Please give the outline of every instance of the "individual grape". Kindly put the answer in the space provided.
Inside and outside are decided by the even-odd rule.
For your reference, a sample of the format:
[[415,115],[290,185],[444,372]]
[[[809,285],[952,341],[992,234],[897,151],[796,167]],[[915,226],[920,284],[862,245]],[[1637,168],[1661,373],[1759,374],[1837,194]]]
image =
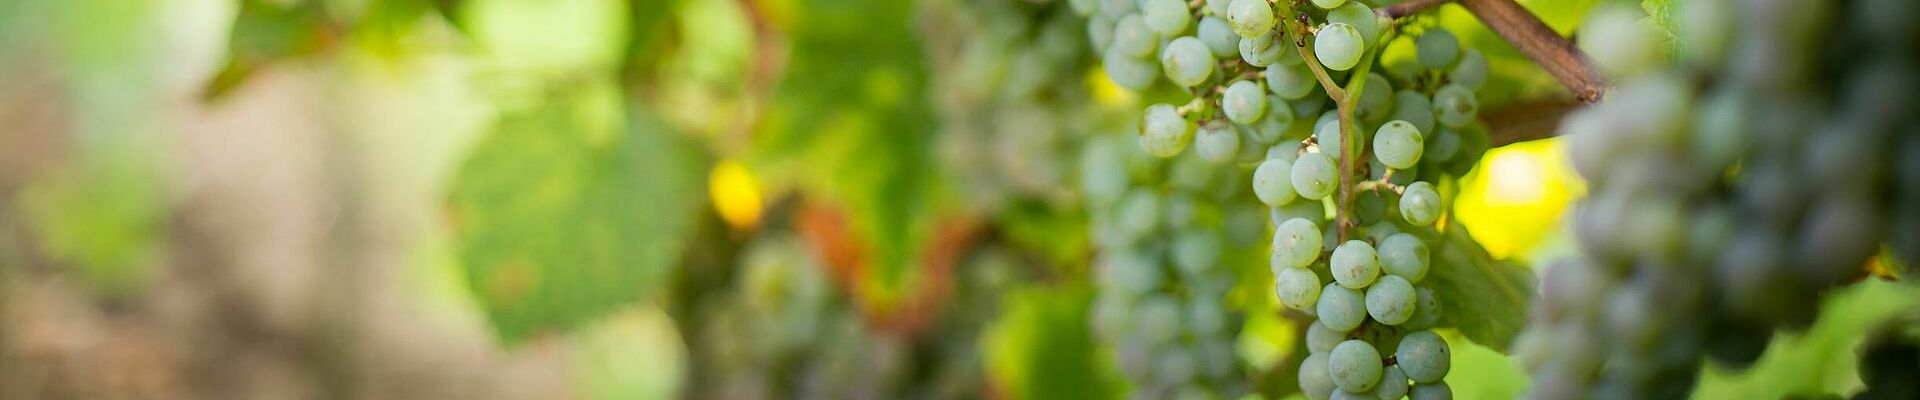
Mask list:
[[1100,0],[1099,11],[1104,15],[1110,18],[1118,19],[1125,15],[1132,13],[1138,10],[1138,0]]
[[1218,265],[1221,251],[1223,246],[1217,233],[1211,230],[1196,229],[1184,231],[1174,238],[1171,251],[1172,258],[1174,265],[1184,273],[1196,276]]
[[1455,128],[1461,128],[1471,123],[1474,119],[1478,110],[1477,100],[1471,89],[1455,84],[1448,84],[1440,88],[1434,95],[1433,102],[1437,120],[1444,126]]
[[1310,270],[1305,268],[1284,268],[1276,272],[1276,293],[1279,300],[1284,306],[1298,310],[1309,311],[1314,310],[1321,291],[1321,286],[1318,276]]
[[1408,395],[1409,389],[1409,381],[1405,374],[1396,366],[1388,366],[1384,368],[1382,380],[1379,386],[1375,388],[1376,399],[1381,400],[1391,400],[1400,399]]
[[1401,120],[1393,120],[1384,124],[1376,131],[1373,144],[1375,153],[1381,163],[1388,167],[1396,169],[1406,169],[1415,165],[1419,160],[1424,147],[1423,136],[1411,123]]
[[1317,400],[1329,400],[1336,387],[1331,377],[1328,365],[1328,355],[1324,352],[1312,354],[1305,358],[1298,370],[1297,381],[1303,395],[1310,399]]
[[1277,95],[1267,94],[1265,102],[1268,108],[1260,120],[1252,126],[1257,137],[1264,143],[1272,143],[1277,142],[1286,137],[1292,126],[1294,118],[1291,106]]
[[1448,73],[1450,83],[1457,84],[1472,89],[1479,89],[1487,80],[1489,73],[1489,65],[1485,56],[1477,50],[1464,49],[1458,62]]
[[1186,29],[1190,21],[1190,16],[1185,2],[1181,0],[1144,0],[1141,4],[1143,21],[1148,28],[1162,36],[1172,36],[1177,35]]
[[1324,9],[1328,9],[1330,10],[1339,7],[1347,2],[1347,0],[1313,0],[1312,3],[1318,7]]
[[1419,384],[1429,384],[1440,382],[1447,374],[1450,368],[1450,351],[1446,342],[1438,335],[1430,331],[1418,331],[1405,336],[1398,345],[1395,354],[1397,362],[1401,369],[1410,379]]
[[1387,118],[1391,120],[1402,120],[1411,123],[1418,132],[1425,134],[1433,132],[1435,123],[1432,104],[1426,96],[1416,91],[1408,89],[1404,89],[1395,93],[1393,101],[1393,111]]
[[1358,327],[1365,319],[1367,315],[1365,308],[1365,297],[1362,292],[1342,286],[1336,283],[1331,283],[1323,286],[1320,296],[1315,309],[1320,323],[1325,324],[1328,328],[1338,331],[1350,331]]
[[[1313,45],[1315,55],[1325,67],[1337,71],[1346,71],[1356,66],[1366,49],[1364,38],[1358,30],[1350,25],[1342,23],[1331,23],[1321,26],[1315,38]],[[1259,1],[1257,0],[1240,0],[1244,1]]]
[[1421,384],[1413,385],[1407,397],[1411,400],[1453,400],[1453,394],[1446,382],[1435,382],[1433,383]]
[[[1211,15],[1200,18],[1195,35],[1207,45],[1215,57],[1223,58],[1232,56],[1236,53],[1238,44],[1241,38],[1236,35],[1222,17]],[[1209,2],[1209,5],[1216,3],[1225,4],[1224,1]]]
[[1294,219],[1301,219],[1313,223],[1323,222],[1328,218],[1322,202],[1314,201],[1295,201],[1279,207],[1270,208],[1270,221],[1276,227]]
[[1377,41],[1382,32],[1373,9],[1360,2],[1348,2],[1329,10],[1326,18],[1328,22],[1348,24],[1360,32],[1364,42],[1370,46]]
[[1195,134],[1193,124],[1182,117],[1174,106],[1166,103],[1157,103],[1146,108],[1140,124],[1141,128],[1140,142],[1146,153],[1158,157],[1170,157],[1182,151]]
[[1102,284],[1125,293],[1136,294],[1148,292],[1159,286],[1163,277],[1160,268],[1144,257],[1133,255],[1124,255],[1107,259],[1101,272]]
[[1333,391],[1331,398],[1331,400],[1376,400],[1377,398],[1375,392],[1371,391],[1359,392],[1353,392],[1342,389]]
[[1305,341],[1311,354],[1319,354],[1331,351],[1335,346],[1346,339],[1346,332],[1336,330],[1329,328],[1321,322],[1315,321],[1308,326]]
[[1409,223],[1417,225],[1428,225],[1434,223],[1442,211],[1441,201],[1439,195],[1429,183],[1422,181],[1406,186],[1400,202],[1401,214]]
[[1272,245],[1271,263],[1273,268],[1302,268],[1312,263],[1320,254],[1322,234],[1314,222],[1303,218],[1293,218],[1277,226]]
[[1406,279],[1393,275],[1385,275],[1366,288],[1366,298],[1368,313],[1373,319],[1387,325],[1400,325],[1411,319],[1415,312],[1417,294],[1414,288]]
[[1247,63],[1256,67],[1265,67],[1277,63],[1284,54],[1283,50],[1292,48],[1280,45],[1276,36],[1279,31],[1272,31],[1262,36],[1250,38],[1243,38],[1239,40],[1238,45],[1239,54]]
[[1110,80],[1117,85],[1131,90],[1142,90],[1151,85],[1160,73],[1150,61],[1127,56],[1111,48],[1119,46],[1111,46],[1102,59],[1103,68]]
[[1460,48],[1458,40],[1450,31],[1443,29],[1429,29],[1416,38],[1416,58],[1426,69],[1445,70],[1460,58]]
[[1318,200],[1326,197],[1332,193],[1338,182],[1336,177],[1337,169],[1334,162],[1322,152],[1312,152],[1301,155],[1293,164],[1290,173],[1291,183],[1294,189],[1302,198]]
[[1122,235],[1130,240],[1140,238],[1155,228],[1161,209],[1160,199],[1157,193],[1149,190],[1135,189],[1122,199],[1118,209],[1117,227]]
[[1234,82],[1227,87],[1222,95],[1221,107],[1229,120],[1241,124],[1251,124],[1261,119],[1267,109],[1265,90],[1256,82],[1244,80]]
[[1196,153],[1203,160],[1214,163],[1223,163],[1233,160],[1240,145],[1240,135],[1229,125],[1215,121],[1202,126],[1198,129],[1194,139]]
[[1174,83],[1182,87],[1192,87],[1206,80],[1216,67],[1210,50],[1198,39],[1188,35],[1174,39],[1168,43],[1160,58],[1164,74]]
[[1139,304],[1139,316],[1137,329],[1144,333],[1144,338],[1156,344],[1169,343],[1177,338],[1181,324],[1180,308],[1178,302],[1166,294],[1151,294],[1141,300]]
[[1314,138],[1322,153],[1334,160],[1338,160],[1342,157],[1340,153],[1343,147],[1341,124],[1337,114],[1337,110],[1329,110],[1321,115],[1314,128]]
[[1271,207],[1277,207],[1293,201],[1297,196],[1290,182],[1291,174],[1291,162],[1280,159],[1269,159],[1264,161],[1255,169],[1253,183],[1253,191],[1261,202]]
[[1356,105],[1354,113],[1356,118],[1363,121],[1376,121],[1388,114],[1393,107],[1394,92],[1391,84],[1384,75],[1377,73],[1370,73],[1363,90],[1357,93]]
[[1384,372],[1381,355],[1370,343],[1360,340],[1348,340],[1341,343],[1328,353],[1329,374],[1337,387],[1350,392],[1367,392],[1377,387]]
[[1227,317],[1220,301],[1209,296],[1194,296],[1186,303],[1187,307],[1186,311],[1188,326],[1192,328],[1194,332],[1205,334],[1219,333],[1225,328]]
[[1456,129],[1444,127],[1437,127],[1432,131],[1428,131],[1433,133],[1429,139],[1425,141],[1426,147],[1423,152],[1423,159],[1431,164],[1451,160],[1459,154],[1462,144],[1461,133]]
[[1350,240],[1337,246],[1332,254],[1329,262],[1333,277],[1339,285],[1353,289],[1362,289],[1373,283],[1379,274],[1379,267],[1376,257],[1374,248],[1366,242],[1358,240]]
[[1304,64],[1292,65],[1286,65],[1282,62],[1267,66],[1265,73],[1269,90],[1283,98],[1290,99],[1301,99],[1306,97],[1318,87],[1318,81]]
[[1597,7],[1589,13],[1587,19],[1579,26],[1577,47],[1604,70],[1615,76],[1624,77],[1634,76],[1657,67],[1662,47],[1656,34],[1639,22],[1647,16],[1637,7],[1607,5]]
[[1116,25],[1115,21],[1104,16],[1096,16],[1089,17],[1088,22],[1087,31],[1089,42],[1098,53],[1103,53],[1113,41],[1115,32]]
[[1198,371],[1191,352],[1178,348],[1167,348],[1157,356],[1159,379],[1168,382],[1186,382],[1192,380]]
[[1242,38],[1254,38],[1262,36],[1272,30],[1275,24],[1274,12],[1267,0],[1233,0],[1227,11],[1226,17],[1234,32]]
[[1129,57],[1142,58],[1150,56],[1159,42],[1159,36],[1147,27],[1142,17],[1138,13],[1124,15],[1116,21],[1114,35],[1110,50]]
[[1128,184],[1128,177],[1125,163],[1124,144],[1110,140],[1092,140],[1087,142],[1086,147],[1081,154],[1080,163],[1082,191],[1091,202],[1102,205],[1109,205],[1116,201],[1124,194]]
[[1097,0],[1070,0],[1069,4],[1075,14],[1085,16],[1093,13],[1098,10]]
[[1425,243],[1415,236],[1407,233],[1395,233],[1382,240],[1377,249],[1378,257],[1385,272],[1391,275],[1402,277],[1411,283],[1419,283],[1427,273],[1429,265],[1429,251]]
[[1220,16],[1223,18],[1228,13],[1231,2],[1231,0],[1205,0],[1205,5],[1206,11],[1216,16]]

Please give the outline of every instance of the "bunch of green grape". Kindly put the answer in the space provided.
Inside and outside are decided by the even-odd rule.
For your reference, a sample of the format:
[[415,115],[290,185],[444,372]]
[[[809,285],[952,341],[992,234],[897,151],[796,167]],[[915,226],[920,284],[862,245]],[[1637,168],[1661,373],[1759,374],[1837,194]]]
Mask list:
[[[1214,0],[1192,3],[1175,0],[1074,1],[1075,9],[1089,16],[1089,34],[1109,80],[1125,88],[1150,92],[1162,78],[1191,96],[1184,105],[1160,103],[1147,106],[1137,121],[1137,152],[1173,160],[1175,167],[1191,162],[1245,177],[1237,183],[1252,190],[1273,225],[1270,262],[1278,304],[1314,319],[1304,340],[1311,354],[1299,368],[1299,386],[1308,398],[1451,398],[1451,389],[1443,382],[1451,363],[1447,343],[1430,330],[1441,325],[1441,299],[1420,284],[1432,267],[1429,254],[1446,201],[1433,183],[1466,173],[1488,148],[1486,129],[1477,121],[1478,106],[1475,90],[1488,80],[1487,59],[1475,50],[1463,49],[1449,31],[1435,27],[1420,28],[1417,35],[1399,36],[1400,27],[1361,1],[1319,1],[1298,10],[1264,0]],[[1340,90],[1350,97],[1351,118],[1344,118],[1314,69],[1338,82],[1363,81]],[[1123,276],[1158,271],[1120,256],[1108,258],[1102,273]],[[1155,207],[1131,205],[1152,195],[1118,194],[1119,222],[1137,209],[1143,222]],[[1379,61],[1384,47],[1396,40],[1412,41],[1416,57],[1392,62]],[[1289,20],[1316,24],[1310,32],[1289,33]],[[1177,235],[1170,244],[1146,243],[1134,247],[1182,249]],[[1126,280],[1100,281],[1103,287],[1125,286]],[[1364,157],[1365,163],[1341,163],[1346,156]],[[1346,147],[1346,135],[1358,142]]]
[[1238,184],[1244,178],[1192,156],[1163,161],[1146,156],[1116,136],[1105,136],[1089,142],[1082,154],[1084,190],[1096,247],[1095,284],[1098,289],[1089,323],[1099,339],[1113,345],[1116,365],[1132,383],[1135,398],[1236,398],[1247,391],[1245,367],[1238,360],[1234,344],[1240,332],[1240,316],[1224,303],[1237,275],[1227,259],[1232,252],[1246,253],[1259,245],[1263,227],[1261,211]]
[[1703,357],[1732,370],[1749,366],[1765,352],[1776,329],[1804,329],[1816,320],[1821,297],[1831,289],[1866,279],[1868,261],[1886,248],[1911,266],[1920,244],[1920,120],[1919,29],[1909,22],[1920,17],[1920,4],[1905,0],[1817,1],[1781,0],[1693,0],[1680,5],[1674,18],[1676,56],[1669,57],[1659,34],[1640,22],[1647,16],[1634,7],[1598,8],[1580,30],[1581,45],[1614,81],[1602,102],[1568,116],[1561,127],[1574,168],[1589,182],[1592,193],[1573,210],[1572,222],[1581,254],[1548,265],[1528,331],[1516,340],[1516,350],[1535,378],[1529,399],[1679,398],[1692,391]]

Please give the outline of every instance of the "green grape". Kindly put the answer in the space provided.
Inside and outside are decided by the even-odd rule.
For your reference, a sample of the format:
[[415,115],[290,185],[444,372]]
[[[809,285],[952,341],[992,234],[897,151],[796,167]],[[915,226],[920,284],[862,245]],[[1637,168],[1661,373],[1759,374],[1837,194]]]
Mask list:
[[1256,67],[1265,67],[1277,63],[1284,54],[1282,49],[1289,49],[1290,47],[1280,45],[1276,37],[1277,31],[1273,31],[1259,37],[1240,39],[1238,43],[1238,51],[1244,61]]
[[1256,82],[1245,80],[1240,80],[1234,82],[1227,87],[1222,95],[1221,107],[1229,120],[1241,124],[1251,124],[1261,119],[1268,108],[1265,90]]
[[1273,269],[1294,268],[1302,268],[1312,263],[1320,255],[1322,233],[1313,221],[1303,218],[1294,218],[1281,223],[1276,229],[1272,244],[1271,265]]
[[1330,351],[1338,344],[1346,339],[1346,332],[1336,330],[1329,328],[1321,322],[1315,321],[1310,324],[1307,330],[1305,341],[1311,354],[1322,354]]
[[1310,223],[1324,222],[1327,218],[1323,203],[1315,201],[1307,201],[1303,200],[1291,202],[1282,206],[1270,208],[1270,222],[1277,227],[1292,219],[1301,219]]
[[1149,292],[1161,284],[1162,275],[1159,267],[1153,264],[1152,260],[1145,257],[1132,254],[1121,254],[1107,258],[1101,273],[1102,284],[1129,294],[1137,294]]
[[1421,133],[1410,122],[1399,120],[1393,120],[1384,124],[1376,131],[1373,144],[1375,154],[1381,163],[1388,167],[1396,169],[1406,169],[1412,167],[1419,161],[1424,145]]
[[1190,16],[1185,2],[1181,0],[1144,0],[1141,4],[1143,21],[1149,29],[1163,36],[1173,36],[1177,35],[1186,29],[1190,21]]
[[[1232,56],[1236,53],[1238,45],[1241,39],[1231,29],[1225,20],[1220,17],[1211,15],[1202,18],[1198,25],[1196,34],[1209,48],[1215,57],[1223,58]],[[1224,1],[1209,2],[1209,4],[1219,3],[1224,5]]]
[[1379,386],[1375,388],[1376,400],[1389,400],[1400,399],[1406,396],[1410,389],[1409,380],[1401,370],[1396,366],[1388,366],[1384,368],[1382,380]]
[[1240,136],[1238,149],[1233,161],[1239,164],[1253,164],[1264,160],[1267,148],[1266,144],[1278,139],[1277,137],[1270,137],[1264,136],[1257,132],[1257,121],[1256,126],[1233,124],[1235,132]]
[[1172,259],[1175,266],[1188,275],[1196,276],[1218,265],[1223,246],[1217,233],[1211,230],[1196,229],[1184,231],[1174,238],[1171,251]]
[[1174,39],[1168,43],[1160,58],[1164,73],[1174,83],[1182,87],[1193,87],[1205,81],[1215,69],[1214,60],[1210,50],[1198,39],[1188,35]]
[[1336,110],[1329,110],[1321,114],[1314,127],[1313,134],[1321,152],[1326,154],[1329,158],[1337,160],[1341,158],[1343,146],[1341,126]]
[[1448,84],[1440,88],[1434,95],[1433,102],[1436,114],[1436,119],[1444,126],[1455,128],[1460,128],[1472,123],[1478,110],[1477,100],[1471,89],[1455,84]]
[[1368,392],[1377,386],[1384,372],[1381,355],[1371,344],[1361,340],[1347,340],[1339,344],[1328,354],[1329,374],[1337,387],[1350,392]]
[[1414,288],[1406,279],[1393,275],[1385,275],[1366,288],[1366,301],[1368,313],[1373,319],[1387,325],[1399,325],[1405,323],[1413,317],[1417,303],[1417,294]]
[[1070,0],[1069,5],[1076,14],[1084,16],[1091,14],[1098,10],[1098,5],[1095,0]]
[[1328,355],[1324,352],[1317,352],[1306,357],[1298,369],[1296,378],[1303,395],[1312,400],[1328,400],[1336,388],[1334,383],[1329,373],[1328,362]]
[[1377,396],[1374,391],[1353,392],[1342,389],[1340,390],[1335,390],[1332,394],[1331,400],[1377,400]]
[[1277,142],[1284,138],[1291,128],[1294,120],[1292,108],[1288,103],[1277,95],[1267,94],[1265,102],[1267,109],[1262,117],[1252,126],[1255,134],[1259,138],[1260,142],[1270,144]]
[[1233,159],[1240,145],[1240,136],[1230,125],[1214,121],[1200,127],[1195,136],[1194,143],[1196,154],[1203,160],[1213,163],[1224,163]]
[[1232,0],[1206,0],[1205,3],[1206,10],[1215,16],[1224,17],[1229,11]]
[[1131,90],[1142,90],[1151,85],[1160,73],[1152,62],[1125,55],[1112,48],[1117,46],[1111,46],[1102,59],[1103,67],[1109,79],[1117,85]]
[[1122,199],[1118,209],[1117,227],[1120,233],[1130,241],[1142,237],[1155,228],[1161,208],[1159,195],[1151,190],[1135,189]]
[[1269,90],[1283,98],[1290,99],[1304,99],[1318,87],[1318,82],[1311,72],[1304,64],[1288,65],[1284,63],[1276,63],[1266,67],[1265,74]]
[[1338,182],[1336,175],[1338,170],[1332,159],[1322,152],[1312,152],[1301,155],[1293,164],[1290,173],[1291,184],[1296,192],[1303,198],[1316,200],[1325,198],[1333,192]]
[[1303,268],[1283,268],[1276,273],[1276,295],[1282,305],[1298,310],[1307,311],[1314,310],[1321,291],[1321,286],[1318,276],[1310,270]]
[[1458,84],[1471,89],[1479,89],[1487,80],[1489,73],[1489,65],[1485,56],[1476,50],[1465,48],[1458,62],[1448,73],[1450,83]]
[[1189,141],[1193,140],[1194,132],[1193,124],[1181,117],[1175,107],[1166,103],[1157,103],[1146,108],[1141,121],[1140,142],[1146,153],[1158,157],[1170,157],[1182,151]]
[[1297,196],[1290,182],[1291,172],[1291,162],[1281,159],[1269,159],[1262,162],[1255,170],[1253,181],[1253,191],[1258,199],[1263,203],[1271,207],[1277,207],[1293,201]]
[[1416,57],[1423,67],[1433,70],[1444,70],[1455,63],[1460,57],[1460,46],[1458,40],[1451,32],[1444,29],[1433,28],[1426,31],[1416,38]]
[[1082,190],[1091,202],[1100,205],[1109,205],[1118,200],[1125,192],[1128,182],[1123,144],[1108,140],[1090,140],[1082,152],[1080,162]]
[[1398,345],[1395,354],[1399,366],[1410,379],[1419,384],[1429,384],[1441,381],[1449,372],[1451,362],[1449,346],[1440,336],[1430,331],[1419,331],[1406,335]]
[[[1291,141],[1282,141],[1268,148],[1266,154],[1266,159],[1278,160],[1282,160],[1289,163],[1286,173],[1290,175],[1290,164],[1298,158],[1298,151],[1302,143]],[[1291,186],[1289,182],[1287,189],[1291,192]]]
[[1196,374],[1196,368],[1192,354],[1184,349],[1176,348],[1167,348],[1157,356],[1159,379],[1170,382],[1186,382],[1193,379]]
[[1357,94],[1355,114],[1356,118],[1363,121],[1376,121],[1388,114],[1393,107],[1394,93],[1391,84],[1385,76],[1378,73],[1370,73],[1364,89]]
[[1110,50],[1129,57],[1144,58],[1152,54],[1158,44],[1159,36],[1147,27],[1142,17],[1137,12],[1120,17],[1116,22],[1115,29]]
[[1320,322],[1329,328],[1338,331],[1351,331],[1359,326],[1367,316],[1367,312],[1365,308],[1365,296],[1362,292],[1342,286],[1336,283],[1331,283],[1323,286],[1319,299],[1316,305],[1316,313]]
[[1434,223],[1438,218],[1442,210],[1441,200],[1438,194],[1428,182],[1420,181],[1407,186],[1400,202],[1402,216],[1410,223],[1416,225],[1428,225]]
[[1461,134],[1456,128],[1438,127],[1431,131],[1426,132],[1434,132],[1430,140],[1426,140],[1422,159],[1430,164],[1444,162],[1452,159],[1458,154],[1462,145]]
[[1236,34],[1243,38],[1254,38],[1262,36],[1272,30],[1275,24],[1274,12],[1267,0],[1233,0],[1228,9],[1226,17],[1230,25]]
[[1395,93],[1393,111],[1388,117],[1389,120],[1402,120],[1413,124],[1417,131],[1424,134],[1434,132],[1435,121],[1431,102],[1426,96],[1416,91],[1408,89],[1404,89]]
[[1360,2],[1349,2],[1329,10],[1326,18],[1328,22],[1349,24],[1360,32],[1364,43],[1371,45],[1378,40],[1382,32],[1373,9]]
[[1379,274],[1379,267],[1374,248],[1365,242],[1358,240],[1349,240],[1337,246],[1331,256],[1329,264],[1335,281],[1341,286],[1353,289],[1362,289],[1373,283]]
[[1453,400],[1453,395],[1451,389],[1445,382],[1436,382],[1434,383],[1422,384],[1414,385],[1408,394],[1410,400]]
[[[1337,71],[1346,71],[1357,65],[1366,49],[1364,39],[1359,31],[1351,25],[1340,23],[1332,23],[1321,26],[1313,43],[1315,55],[1325,67]],[[1259,1],[1257,0],[1240,0],[1244,1]]]
[[1429,251],[1425,243],[1415,236],[1407,233],[1395,233],[1383,239],[1377,249],[1379,259],[1386,273],[1404,278],[1411,283],[1419,283],[1427,273],[1429,264]]
[[1138,10],[1138,0],[1100,0],[1099,11],[1104,15],[1110,18],[1118,19],[1125,15],[1132,13]]
[[1579,26],[1577,46],[1595,63],[1603,70],[1619,77],[1631,77],[1656,68],[1659,64],[1660,52],[1664,49],[1657,34],[1639,22],[1647,16],[1639,8],[1620,5],[1597,6],[1588,14],[1588,18]]
[[1194,332],[1205,334],[1219,333],[1226,327],[1227,317],[1219,300],[1209,296],[1192,296],[1187,303],[1187,322]]
[[1328,9],[1330,10],[1339,7],[1347,2],[1347,0],[1313,0],[1312,3],[1316,6],[1323,9]]
[[1144,334],[1144,338],[1155,344],[1169,343],[1178,338],[1181,324],[1181,319],[1179,303],[1171,297],[1165,294],[1151,294],[1141,300],[1139,306],[1139,324],[1137,328]]
[[1088,19],[1087,33],[1090,43],[1097,53],[1103,53],[1110,46],[1113,41],[1116,28],[1116,22],[1106,17],[1096,15]]

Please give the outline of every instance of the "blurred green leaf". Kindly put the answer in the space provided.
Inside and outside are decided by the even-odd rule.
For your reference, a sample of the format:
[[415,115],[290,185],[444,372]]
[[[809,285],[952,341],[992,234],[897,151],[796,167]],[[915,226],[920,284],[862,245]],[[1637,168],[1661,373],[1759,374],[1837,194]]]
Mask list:
[[237,87],[263,65],[283,59],[317,53],[326,47],[333,38],[331,27],[321,1],[303,1],[290,5],[280,2],[265,0],[242,0],[229,35],[228,59],[220,71],[207,85],[202,94],[204,99],[215,100]]
[[614,121],[596,121],[593,117],[615,106],[567,97],[529,110],[508,113],[479,144],[457,172],[450,194],[450,216],[459,241],[458,250],[468,280],[502,340],[511,344],[543,330],[568,328],[645,297],[665,283],[669,269],[678,262],[687,232],[692,228],[703,200],[703,150],[639,113],[633,116],[623,132]]
[[1082,286],[1056,288],[1036,287],[1021,288],[1005,293],[1002,316],[986,328],[980,345],[996,388],[1006,399],[1098,399],[1117,398],[1118,377],[1097,354],[1094,339],[1086,327],[1091,295],[1089,288]]
[[1693,397],[1715,399],[1768,399],[1819,393],[1848,394],[1863,387],[1858,375],[1856,350],[1872,330],[1888,320],[1920,307],[1920,287],[1872,279],[1841,289],[1824,299],[1819,320],[1804,333],[1776,333],[1767,351],[1755,365],[1746,371],[1732,371],[1716,366],[1706,366]]
[[1502,352],[1507,351],[1513,338],[1527,323],[1526,311],[1534,298],[1536,278],[1532,270],[1520,264],[1505,260],[1493,260],[1483,248],[1473,240],[1463,225],[1454,224],[1448,226],[1433,256],[1432,270],[1423,283],[1433,288],[1442,303],[1446,325],[1453,326],[1474,342]]
[[124,154],[85,159],[85,164],[66,174],[55,174],[30,184],[20,193],[20,213],[26,216],[42,250],[48,255],[72,268],[79,280],[96,293],[109,298],[120,298],[135,293],[149,282],[165,249],[165,223],[168,212],[164,191],[143,156]]

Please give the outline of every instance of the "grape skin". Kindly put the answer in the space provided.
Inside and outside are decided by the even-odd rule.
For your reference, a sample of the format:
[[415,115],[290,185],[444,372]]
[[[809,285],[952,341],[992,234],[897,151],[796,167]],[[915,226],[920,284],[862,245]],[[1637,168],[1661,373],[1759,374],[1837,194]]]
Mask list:
[[1311,353],[1316,354],[1324,353],[1330,351],[1338,344],[1346,339],[1346,332],[1334,330],[1328,327],[1319,321],[1315,321],[1309,325],[1307,332],[1305,341]]
[[1129,57],[1142,58],[1151,55],[1158,44],[1158,35],[1147,27],[1142,17],[1138,13],[1121,16],[1116,22],[1113,42],[1108,49]]
[[1335,176],[1337,168],[1333,161],[1323,152],[1311,152],[1302,155],[1293,163],[1291,173],[1291,182],[1295,191],[1303,198],[1319,200],[1331,194],[1338,182]]
[[1399,325],[1406,322],[1414,316],[1417,295],[1413,286],[1402,277],[1387,274],[1366,288],[1366,298],[1368,313],[1373,319],[1387,325]]
[[1314,49],[1315,55],[1325,67],[1337,71],[1347,71],[1357,65],[1366,49],[1363,36],[1355,27],[1342,23],[1332,23],[1321,26],[1314,41]]
[[1436,118],[1442,125],[1454,128],[1461,128],[1473,122],[1478,110],[1478,104],[1472,90],[1457,84],[1449,84],[1440,88],[1434,95],[1433,103],[1435,108]]
[[1229,120],[1242,124],[1251,124],[1261,119],[1267,109],[1265,90],[1256,82],[1244,80],[1238,80],[1227,86],[1222,96],[1221,107]]
[[1163,36],[1174,36],[1186,29],[1190,21],[1190,17],[1185,2],[1180,0],[1145,0],[1142,4],[1143,21],[1148,28]]
[[1303,395],[1313,400],[1326,400],[1330,398],[1336,387],[1329,372],[1328,363],[1328,355],[1323,352],[1310,354],[1301,364],[1296,377]]
[[1255,38],[1270,32],[1275,25],[1274,12],[1267,0],[1233,0],[1228,9],[1227,16],[1228,21],[1234,32],[1243,38]]
[[1418,225],[1429,225],[1436,221],[1441,211],[1440,197],[1429,182],[1420,181],[1407,186],[1400,202],[1401,213],[1408,223]]
[[1364,294],[1359,291],[1341,286],[1337,283],[1331,283],[1324,286],[1321,292],[1320,298],[1316,305],[1316,313],[1321,323],[1325,324],[1328,328],[1340,331],[1350,331],[1358,327],[1366,317],[1365,302]]
[[1303,311],[1314,310],[1321,290],[1319,278],[1314,272],[1304,268],[1284,268],[1276,273],[1276,294],[1281,303],[1287,307]]
[[1438,382],[1446,376],[1450,368],[1450,351],[1444,339],[1430,331],[1420,331],[1409,334],[1401,340],[1395,353],[1398,364],[1410,379],[1421,384],[1429,384]]
[[1371,344],[1361,340],[1348,340],[1341,343],[1328,353],[1329,374],[1337,387],[1350,392],[1366,392],[1376,388],[1384,372],[1381,360],[1381,355]]
[[1205,81],[1212,73],[1215,68],[1213,55],[1206,45],[1196,38],[1189,36],[1185,36],[1174,39],[1168,43],[1160,58],[1165,75],[1174,83],[1182,87],[1192,87]]
[[1396,233],[1382,240],[1377,249],[1379,259],[1386,273],[1404,278],[1411,283],[1419,283],[1427,273],[1429,266],[1429,251],[1425,243],[1415,236],[1407,233]]
[[1382,125],[1376,132],[1373,145],[1376,155],[1381,162],[1387,166],[1396,169],[1406,169],[1412,167],[1419,161],[1424,145],[1422,135],[1409,121],[1395,120]]
[[1240,39],[1231,29],[1225,20],[1221,17],[1209,15],[1202,18],[1198,25],[1196,34],[1209,48],[1215,57],[1229,57],[1235,54]]
[[1265,73],[1269,90],[1283,98],[1290,99],[1302,99],[1319,87],[1317,79],[1311,75],[1311,71],[1303,64],[1289,65],[1282,63],[1277,63],[1267,66]]
[[1234,158],[1240,145],[1240,136],[1232,126],[1216,122],[1200,127],[1195,136],[1195,149],[1198,156],[1203,160],[1214,163],[1226,163]]
[[1444,29],[1431,29],[1416,37],[1416,56],[1421,65],[1428,69],[1443,70],[1455,63],[1459,58],[1460,49],[1458,40],[1451,32]]
[[1404,397],[1408,394],[1410,387],[1409,382],[1404,373],[1400,370],[1398,366],[1388,366],[1384,368],[1383,376],[1380,385],[1374,389],[1377,399],[1399,399]]
[[1193,136],[1193,124],[1180,116],[1178,111],[1174,106],[1164,103],[1157,103],[1146,108],[1141,121],[1141,146],[1149,154],[1159,157],[1170,157],[1182,151]]
[[1281,206],[1293,201],[1297,196],[1291,184],[1291,162],[1281,159],[1269,159],[1264,161],[1255,169],[1253,183],[1253,190],[1259,200],[1270,207]]
[[1366,242],[1358,240],[1349,240],[1336,247],[1331,256],[1330,262],[1331,270],[1336,282],[1341,286],[1353,289],[1362,289],[1373,283],[1379,274],[1379,268],[1375,254],[1375,249]]
[[1275,268],[1301,268],[1310,264],[1319,256],[1321,245],[1322,234],[1317,226],[1311,221],[1301,218],[1295,218],[1282,223],[1276,230],[1273,240],[1271,262]]

